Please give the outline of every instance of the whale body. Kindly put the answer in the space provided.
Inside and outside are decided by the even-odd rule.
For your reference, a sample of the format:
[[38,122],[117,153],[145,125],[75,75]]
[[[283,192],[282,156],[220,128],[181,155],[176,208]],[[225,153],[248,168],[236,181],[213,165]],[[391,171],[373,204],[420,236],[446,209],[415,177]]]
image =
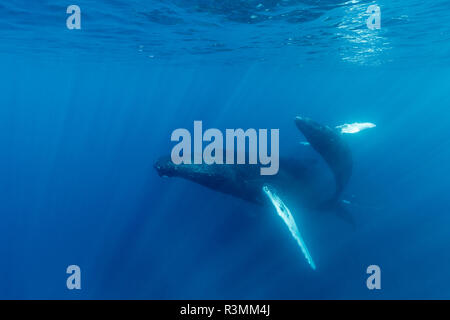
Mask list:
[[274,206],[276,210],[287,226],[298,243],[311,267],[315,270],[315,265],[291,213],[286,203],[295,204],[296,208],[302,208],[312,210],[333,210],[348,220],[348,215],[343,208],[340,196],[351,176],[353,163],[351,152],[340,131],[335,128],[320,124],[308,118],[302,117],[295,117],[295,123],[310,145],[323,159],[328,166],[335,180],[334,186],[330,186],[330,181],[324,178],[323,172],[317,169],[317,164],[310,160],[298,159],[280,158],[278,174],[271,176],[261,176],[258,165],[246,164],[174,164],[169,157],[162,157],[153,165],[160,176],[169,177],[178,177],[186,179],[216,191],[221,192],[260,205]]
[[352,158],[350,150],[347,144],[336,129],[322,125],[308,118],[296,117],[295,122],[298,128],[303,134],[310,144],[322,157],[330,168],[335,178],[336,187],[334,193],[324,192],[322,178],[315,168],[316,164],[312,161],[307,159],[290,159],[281,157],[279,172],[272,176],[261,176],[258,165],[248,164],[174,164],[168,156],[159,159],[154,166],[160,176],[184,178],[214,190],[234,196],[256,204],[264,204],[268,201],[261,188],[266,184],[273,186],[282,194],[293,194],[302,201],[304,207],[313,208],[320,208],[322,204],[338,201],[340,195],[351,176],[352,168]]

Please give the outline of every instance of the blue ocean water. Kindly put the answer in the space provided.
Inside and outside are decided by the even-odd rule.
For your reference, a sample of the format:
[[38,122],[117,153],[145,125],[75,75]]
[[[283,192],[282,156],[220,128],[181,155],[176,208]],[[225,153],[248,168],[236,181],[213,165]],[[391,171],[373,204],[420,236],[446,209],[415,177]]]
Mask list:
[[[450,298],[450,206],[448,198],[450,171],[450,60],[450,7],[447,1],[361,1],[265,0],[75,1],[81,9],[81,30],[67,30],[67,4],[55,0],[37,1],[11,0],[0,3],[0,218],[0,299],[413,299]],[[280,128],[280,155],[312,153],[298,142],[305,140],[292,121],[296,115],[304,115],[329,125],[357,122],[373,122],[378,126],[348,138],[354,161],[353,175],[343,197],[352,202],[356,228],[332,214],[317,214],[303,231],[318,269],[312,271],[283,223],[273,211],[213,191],[181,179],[161,179],[153,168],[154,161],[171,150],[170,133],[177,128],[192,128],[194,120],[202,120],[206,128]],[[81,267],[82,290],[66,289],[66,267],[73,264]],[[366,289],[367,267],[374,264],[381,267],[381,290]],[[368,6],[375,4],[381,8],[381,29],[371,30],[366,25]],[[310,212],[295,213],[300,222]]]

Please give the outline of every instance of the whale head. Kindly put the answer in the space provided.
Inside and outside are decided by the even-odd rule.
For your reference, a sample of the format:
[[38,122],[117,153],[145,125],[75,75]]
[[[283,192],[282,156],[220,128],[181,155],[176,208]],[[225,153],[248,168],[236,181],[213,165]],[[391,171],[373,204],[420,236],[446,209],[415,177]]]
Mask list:
[[154,167],[160,177],[170,177],[177,176],[177,166],[171,161],[170,157],[162,157],[154,163]]
[[225,176],[229,175],[229,169],[224,168],[229,166],[216,165],[198,164],[185,163],[175,164],[169,156],[165,156],[160,158],[155,162],[154,167],[160,177],[178,177],[190,180],[199,183],[208,184],[212,177]]

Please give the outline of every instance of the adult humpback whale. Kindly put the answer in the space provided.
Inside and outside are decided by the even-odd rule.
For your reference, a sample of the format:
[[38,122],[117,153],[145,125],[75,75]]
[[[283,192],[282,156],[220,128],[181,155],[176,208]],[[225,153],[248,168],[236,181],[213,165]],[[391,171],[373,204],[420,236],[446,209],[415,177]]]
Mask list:
[[[329,188],[329,183],[324,183],[323,175],[318,174],[311,162],[306,162],[299,160],[281,158],[279,171],[276,175],[270,176],[260,175],[259,166],[244,164],[183,164],[175,165],[168,156],[160,159],[153,165],[160,176],[175,177],[180,177],[197,183],[217,191],[235,196],[250,202],[263,205],[271,204],[288,227],[292,235],[297,242],[311,267],[315,269],[315,265],[287,203],[295,205],[295,208],[300,208],[316,210],[335,210],[342,215],[344,211],[340,200],[340,196],[352,173],[352,157],[349,147],[343,139],[339,130],[322,125],[308,118],[296,117],[295,124],[308,141],[312,148],[320,154],[330,168],[335,180],[335,188]],[[327,188],[333,190],[327,192]]]

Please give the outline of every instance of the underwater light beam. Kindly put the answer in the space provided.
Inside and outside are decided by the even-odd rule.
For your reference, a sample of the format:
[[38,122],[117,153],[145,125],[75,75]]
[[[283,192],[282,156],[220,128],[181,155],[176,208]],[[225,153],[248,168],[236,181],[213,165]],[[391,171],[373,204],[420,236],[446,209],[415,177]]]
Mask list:
[[266,194],[274,206],[278,214],[283,220],[288,227],[292,235],[296,240],[302,251],[306,259],[310,265],[313,270],[315,270],[316,266],[309,252],[301,234],[299,231],[294,219],[288,207],[284,203],[277,195],[269,186],[266,185],[262,187],[265,194]]

